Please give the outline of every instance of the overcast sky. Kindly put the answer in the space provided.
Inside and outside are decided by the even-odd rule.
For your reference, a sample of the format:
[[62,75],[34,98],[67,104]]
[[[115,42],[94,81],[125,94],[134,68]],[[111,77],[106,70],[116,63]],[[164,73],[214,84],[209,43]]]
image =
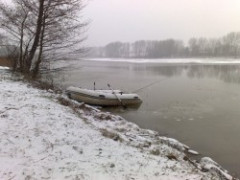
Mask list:
[[233,31],[240,31],[240,0],[89,0],[88,6],[84,9],[84,16],[92,21],[89,27],[87,44],[91,46],[101,46],[114,41],[132,42],[138,40],[159,40],[169,38],[181,39],[185,41],[192,37],[219,37]]

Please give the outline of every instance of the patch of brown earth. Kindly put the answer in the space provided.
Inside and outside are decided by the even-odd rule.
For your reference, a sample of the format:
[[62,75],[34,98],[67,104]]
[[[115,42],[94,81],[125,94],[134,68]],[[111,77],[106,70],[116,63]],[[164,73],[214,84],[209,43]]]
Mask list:
[[11,67],[13,66],[13,62],[10,60],[4,57],[0,57],[0,66]]

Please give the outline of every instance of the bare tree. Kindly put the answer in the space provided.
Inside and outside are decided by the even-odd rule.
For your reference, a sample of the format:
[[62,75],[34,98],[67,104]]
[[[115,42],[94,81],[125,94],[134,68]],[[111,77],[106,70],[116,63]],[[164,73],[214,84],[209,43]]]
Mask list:
[[83,28],[87,25],[87,21],[82,21],[82,17],[81,13],[84,6],[82,0],[13,0],[12,3],[6,4],[0,3],[0,16],[2,23],[2,27],[0,31],[1,34],[6,36],[10,44],[17,47],[19,53],[18,57],[15,61],[15,68],[20,70],[33,76],[37,75],[41,66],[43,61],[70,58],[83,52],[83,48],[81,48],[81,43],[85,38],[83,35],[85,29]]

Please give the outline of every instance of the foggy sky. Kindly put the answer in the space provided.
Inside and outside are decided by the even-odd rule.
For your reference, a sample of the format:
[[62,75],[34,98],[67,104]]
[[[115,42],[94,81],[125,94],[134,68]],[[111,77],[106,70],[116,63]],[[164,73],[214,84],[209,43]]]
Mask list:
[[179,39],[186,41],[192,37],[219,37],[233,31],[240,31],[240,0],[90,0],[84,11],[84,17],[92,21],[89,26],[88,35],[88,39],[86,43],[91,46],[102,46],[114,41],[131,42],[138,40],[159,40],[169,38]]

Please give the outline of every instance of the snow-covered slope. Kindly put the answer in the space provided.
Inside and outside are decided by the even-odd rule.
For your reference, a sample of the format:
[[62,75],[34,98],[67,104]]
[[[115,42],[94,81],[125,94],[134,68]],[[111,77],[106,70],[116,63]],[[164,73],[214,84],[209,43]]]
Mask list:
[[[18,81],[4,80],[3,76],[0,76],[0,101],[0,133],[1,137],[0,142],[0,179],[14,179],[18,180],[25,179],[95,179],[169,179],[211,179],[232,178],[222,168],[209,158],[202,159],[202,162],[196,163],[189,159],[183,151],[187,151],[188,147],[175,140],[160,136],[154,131],[140,129],[138,126],[123,119],[121,117],[102,112],[92,107],[77,103],[67,99],[65,96],[56,95],[50,92],[36,89],[22,82]],[[69,104],[72,108],[59,104],[59,98],[63,105]]]

